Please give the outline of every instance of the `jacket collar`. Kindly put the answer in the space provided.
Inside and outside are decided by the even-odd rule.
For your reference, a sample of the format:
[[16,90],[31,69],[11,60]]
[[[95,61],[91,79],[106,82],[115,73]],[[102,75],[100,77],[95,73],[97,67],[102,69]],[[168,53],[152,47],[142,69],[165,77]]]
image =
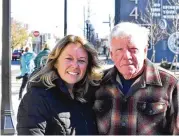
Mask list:
[[115,79],[118,71],[117,70],[117,69],[114,65],[113,67],[104,71],[104,76],[102,80],[101,84],[104,84],[112,79]]
[[[146,59],[144,63],[144,71],[142,75],[135,81],[138,82],[139,82],[142,88],[147,86],[145,85],[147,84],[161,86],[162,86],[161,78],[157,66],[154,65],[156,64],[154,64],[148,59]],[[118,73],[118,71],[116,67],[115,66],[105,71],[104,72],[104,76],[102,81],[101,84],[104,84],[110,80],[114,80],[114,81],[116,80],[116,76]]]
[[148,59],[145,61],[145,66],[144,77],[145,82],[146,80],[146,84],[154,85],[161,86],[162,86],[161,78],[159,72],[159,71],[157,67],[159,67],[154,64]]
[[56,86],[58,89],[67,94],[69,94],[69,92],[67,87],[65,83],[61,78],[58,73],[57,70],[54,70],[56,75],[56,78],[52,81]]
[[[53,83],[55,84],[55,88],[56,88],[60,91],[67,94],[69,93],[66,85],[65,84],[65,83],[61,78],[58,73],[56,69],[53,69],[54,73],[55,71],[55,76],[53,77],[52,82]],[[30,84],[30,87],[37,87],[44,88],[46,90],[50,90],[51,88],[46,87],[42,81],[38,82],[35,82],[34,84],[34,82]],[[35,75],[36,71],[37,71],[37,72],[41,70],[39,69],[37,69],[34,73]],[[53,86],[52,88],[54,88]]]

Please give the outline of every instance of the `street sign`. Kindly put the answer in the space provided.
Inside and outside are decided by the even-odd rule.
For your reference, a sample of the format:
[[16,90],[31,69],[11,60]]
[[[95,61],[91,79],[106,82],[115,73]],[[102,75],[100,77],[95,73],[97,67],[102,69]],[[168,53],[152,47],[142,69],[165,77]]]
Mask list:
[[34,31],[33,34],[36,38],[37,37],[40,35],[40,32],[38,31]]

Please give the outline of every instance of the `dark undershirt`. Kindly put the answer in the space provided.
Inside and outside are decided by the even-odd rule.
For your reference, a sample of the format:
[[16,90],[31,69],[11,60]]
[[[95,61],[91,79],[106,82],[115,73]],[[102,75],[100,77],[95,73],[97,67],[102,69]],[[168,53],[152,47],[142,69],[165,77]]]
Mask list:
[[[128,80],[125,79],[120,73],[118,73],[120,79],[122,84],[122,86],[119,85],[122,92],[123,92],[124,95],[126,95],[130,89],[131,86],[135,81],[141,74],[136,77]],[[123,86],[123,87],[122,87]]]

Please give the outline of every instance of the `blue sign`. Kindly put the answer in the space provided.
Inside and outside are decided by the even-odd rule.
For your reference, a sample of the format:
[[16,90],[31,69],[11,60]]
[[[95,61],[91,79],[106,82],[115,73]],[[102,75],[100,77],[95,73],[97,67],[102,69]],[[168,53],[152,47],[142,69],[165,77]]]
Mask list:
[[[151,48],[152,47],[156,48],[155,49],[155,62],[161,62],[162,59],[166,59],[172,63],[175,53],[176,52],[171,50],[168,44],[168,40],[169,36],[178,31],[177,24],[179,23],[178,19],[177,14],[179,14],[179,0],[174,2],[173,0],[121,0],[115,0],[115,24],[116,24],[121,21],[130,21],[145,25],[145,26],[150,28],[151,32],[150,43],[150,50],[148,50],[148,57],[150,60],[153,55],[153,51]],[[171,47],[175,47],[177,46],[173,46]]]

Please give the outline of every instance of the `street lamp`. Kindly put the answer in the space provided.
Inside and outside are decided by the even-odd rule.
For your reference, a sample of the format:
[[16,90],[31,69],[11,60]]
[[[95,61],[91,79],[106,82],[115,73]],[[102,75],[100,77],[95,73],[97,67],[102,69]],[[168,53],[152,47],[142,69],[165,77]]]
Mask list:
[[3,0],[2,3],[3,7],[2,16],[2,57],[3,55],[2,64],[2,78],[1,76],[2,84],[2,90],[1,109],[1,134],[4,135],[11,135],[15,134],[14,123],[13,124],[14,119],[12,107],[11,94],[11,64],[10,59],[11,61],[10,48],[10,19],[11,21],[10,16],[10,1],[12,0]]

